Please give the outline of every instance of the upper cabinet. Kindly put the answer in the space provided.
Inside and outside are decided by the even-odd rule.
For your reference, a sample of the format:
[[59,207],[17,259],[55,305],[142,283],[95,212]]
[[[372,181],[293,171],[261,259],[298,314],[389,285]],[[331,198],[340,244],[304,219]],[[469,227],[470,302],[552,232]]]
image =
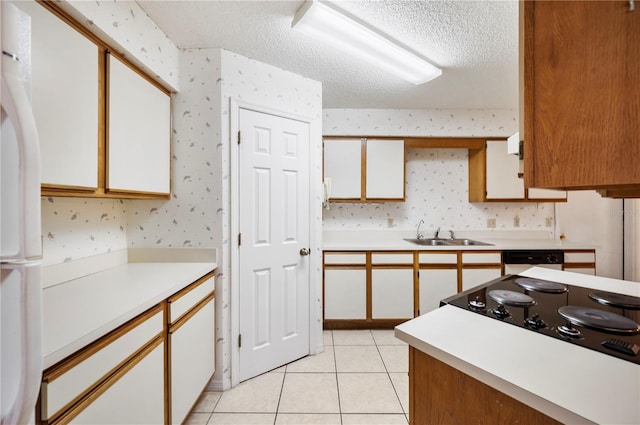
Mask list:
[[521,1],[521,28],[524,32],[524,58],[524,177],[526,187],[577,189],[612,189],[624,197],[625,190],[631,197],[640,195],[640,167],[636,164],[640,154],[640,96],[636,95],[640,83],[640,10],[631,11],[629,1],[577,1],[567,2]]
[[563,190],[540,189],[534,188],[525,189],[523,179],[518,177],[519,169],[519,156],[507,154],[506,141],[487,141],[484,149],[469,149],[469,202],[475,202],[555,202],[567,200],[567,192]]
[[110,51],[109,46],[84,28],[52,2],[23,1],[15,3],[30,16],[32,29],[31,42],[32,103],[41,146],[42,196],[56,196],[167,199],[170,195],[170,93],[116,53]]
[[405,157],[404,140],[324,138],[324,178],[331,181],[331,192],[329,198],[333,201],[360,202],[375,201],[379,202],[390,201],[405,201]]
[[160,90],[143,76],[114,56],[108,55],[108,97],[107,180],[106,189],[110,192],[141,192],[163,194],[169,194],[170,190],[170,96]]
[[99,137],[98,124],[100,113],[99,101],[100,87],[99,61],[100,51],[97,45],[78,31],[35,2],[24,1],[15,3],[31,17],[31,82],[33,111],[39,135],[41,154],[41,179],[43,187],[71,187],[77,190],[94,191],[98,186],[98,153]]

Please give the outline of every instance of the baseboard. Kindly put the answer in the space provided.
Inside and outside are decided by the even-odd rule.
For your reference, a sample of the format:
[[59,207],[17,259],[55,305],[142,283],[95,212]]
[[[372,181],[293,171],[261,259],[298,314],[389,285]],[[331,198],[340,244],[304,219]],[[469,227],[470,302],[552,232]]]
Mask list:
[[217,379],[211,379],[204,390],[209,391],[215,391],[219,392],[227,390],[231,388],[231,383],[230,379],[225,379],[221,380]]

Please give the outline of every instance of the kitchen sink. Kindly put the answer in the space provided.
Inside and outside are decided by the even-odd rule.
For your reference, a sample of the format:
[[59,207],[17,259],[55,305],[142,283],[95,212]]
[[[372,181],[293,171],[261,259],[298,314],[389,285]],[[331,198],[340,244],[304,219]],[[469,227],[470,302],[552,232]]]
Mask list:
[[488,246],[493,245],[485,242],[469,239],[452,239],[430,238],[423,238],[419,239],[413,238],[415,239],[405,239],[405,240],[418,245],[427,246]]
[[447,241],[451,245],[473,246],[490,246],[493,245],[485,242],[469,239],[451,239]]
[[447,240],[443,239],[435,238],[422,238],[420,239],[404,239],[407,241],[411,242],[415,244],[429,246],[433,246],[448,245]]

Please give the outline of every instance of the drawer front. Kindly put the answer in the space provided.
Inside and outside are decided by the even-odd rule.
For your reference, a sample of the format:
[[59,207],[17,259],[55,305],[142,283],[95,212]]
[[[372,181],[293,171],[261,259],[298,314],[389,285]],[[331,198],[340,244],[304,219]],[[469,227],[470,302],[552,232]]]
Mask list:
[[161,343],[123,375],[118,378],[106,391],[93,400],[69,423],[73,424],[90,425],[102,425],[106,424],[115,425],[148,424],[152,425],[165,423],[164,410],[165,395],[164,390],[164,357],[165,345]]
[[462,253],[462,261],[463,265],[466,264],[501,264],[501,253],[466,253]]
[[577,273],[595,276],[595,268],[588,268],[580,267],[576,268],[566,267],[562,270],[569,272]]
[[366,254],[362,253],[344,254],[333,254],[325,253],[324,258],[324,264],[345,264],[366,265]]
[[114,368],[137,350],[163,331],[163,315],[161,309],[149,318],[77,364],[71,366],[71,368],[59,376],[48,380],[46,376],[42,386],[42,418],[48,420],[76,397],[100,380]]
[[595,252],[564,252],[564,263],[595,263]]
[[170,322],[171,324],[214,290],[215,286],[215,278],[211,277],[183,295],[178,298],[174,297],[169,298]]
[[438,254],[428,253],[419,253],[419,260],[420,264],[457,264],[457,254],[455,253]]
[[384,254],[380,254],[372,253],[372,264],[398,264],[413,265],[413,254],[411,253],[390,254],[386,253]]

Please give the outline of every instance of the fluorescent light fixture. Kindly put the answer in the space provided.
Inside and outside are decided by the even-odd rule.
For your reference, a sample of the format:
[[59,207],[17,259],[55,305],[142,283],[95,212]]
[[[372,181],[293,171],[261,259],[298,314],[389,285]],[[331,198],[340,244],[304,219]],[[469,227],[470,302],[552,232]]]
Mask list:
[[307,0],[296,13],[292,24],[292,28],[322,40],[350,54],[356,55],[383,69],[417,85],[427,82],[441,75],[443,71],[422,58],[402,47],[374,29],[361,22],[357,22],[324,3],[314,0]]

